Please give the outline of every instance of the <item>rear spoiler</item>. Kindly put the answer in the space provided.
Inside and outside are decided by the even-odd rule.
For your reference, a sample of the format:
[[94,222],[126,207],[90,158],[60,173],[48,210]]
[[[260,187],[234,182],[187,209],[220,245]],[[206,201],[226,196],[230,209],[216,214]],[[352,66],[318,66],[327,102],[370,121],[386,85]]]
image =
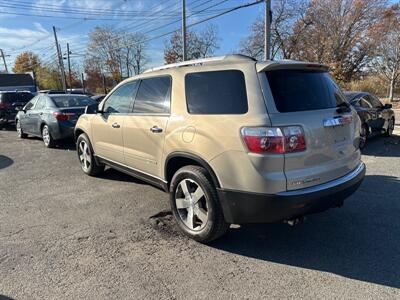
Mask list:
[[257,72],[263,72],[272,70],[285,69],[292,69],[313,70],[322,71],[326,72],[329,71],[329,66],[317,63],[288,60],[283,60],[279,61],[266,61],[258,62],[256,65]]

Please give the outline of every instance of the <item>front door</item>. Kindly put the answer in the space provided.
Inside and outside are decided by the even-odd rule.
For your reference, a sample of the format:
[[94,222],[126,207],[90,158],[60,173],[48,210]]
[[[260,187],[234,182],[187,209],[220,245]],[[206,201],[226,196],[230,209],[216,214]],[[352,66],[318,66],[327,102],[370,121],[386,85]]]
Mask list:
[[102,112],[95,115],[92,121],[92,140],[94,151],[96,155],[120,164],[124,164],[123,143],[123,129],[126,116],[131,112],[133,96],[136,90],[137,82],[128,82],[119,87],[110,95],[107,98],[103,104]]
[[170,107],[171,79],[168,75],[159,77],[154,77],[141,80],[139,88],[134,102],[133,113],[126,118],[123,131],[124,147],[125,163],[130,167],[155,177],[162,178],[161,169],[161,164],[165,135],[166,130],[169,118]]
[[20,114],[19,119],[22,130],[27,133],[33,133],[33,124],[30,118],[32,112],[34,111],[35,105],[37,101],[40,97],[35,97],[26,104],[23,110],[25,112],[22,114]]

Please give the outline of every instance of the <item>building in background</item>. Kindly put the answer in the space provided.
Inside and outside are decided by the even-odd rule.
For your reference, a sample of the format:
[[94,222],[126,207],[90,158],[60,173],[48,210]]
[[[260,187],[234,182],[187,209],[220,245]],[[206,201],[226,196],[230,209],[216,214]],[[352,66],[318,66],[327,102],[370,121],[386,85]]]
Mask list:
[[30,74],[0,74],[0,91],[29,91],[35,93],[37,92],[37,88],[36,83],[32,75]]

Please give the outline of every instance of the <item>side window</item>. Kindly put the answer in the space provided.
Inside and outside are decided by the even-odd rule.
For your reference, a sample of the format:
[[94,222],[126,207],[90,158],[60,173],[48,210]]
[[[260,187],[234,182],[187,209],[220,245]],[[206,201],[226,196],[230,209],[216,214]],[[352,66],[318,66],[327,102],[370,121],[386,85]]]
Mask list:
[[134,102],[134,106],[133,113],[147,113],[151,114],[164,113],[169,113],[170,109],[171,80],[170,76],[161,76],[163,77],[158,77],[142,79]]
[[369,98],[368,100],[365,96],[361,98],[360,101],[360,106],[364,108],[372,108],[372,104],[369,102]]
[[248,110],[248,104],[245,81],[243,73],[238,70],[229,70],[225,71],[218,71],[194,73],[190,73],[185,76],[185,87],[188,112],[191,114],[245,114]]
[[39,97],[35,97],[27,103],[24,108],[25,110],[29,110],[33,109],[34,106],[36,102]]
[[371,96],[367,96],[371,99],[370,101],[372,104],[374,108],[382,108],[383,106],[379,99],[375,97],[370,95]]
[[137,81],[133,81],[125,84],[120,87],[111,94],[106,101],[102,110],[106,113],[129,113],[133,99],[133,97],[137,87]]
[[44,108],[46,105],[46,101],[45,97],[39,97],[39,98],[35,106],[35,109],[39,110]]

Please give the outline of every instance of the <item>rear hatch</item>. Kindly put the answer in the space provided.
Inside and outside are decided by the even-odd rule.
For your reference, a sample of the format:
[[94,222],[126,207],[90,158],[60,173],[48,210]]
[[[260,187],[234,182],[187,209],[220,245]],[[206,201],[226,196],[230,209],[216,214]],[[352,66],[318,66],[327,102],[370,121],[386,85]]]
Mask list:
[[284,171],[287,181],[287,190],[295,190],[329,182],[345,175],[357,167],[360,161],[360,153],[358,149],[358,129],[356,112],[350,109],[341,91],[324,67],[317,65],[292,66],[286,65],[282,68],[262,69],[260,74],[262,81],[268,113],[273,127],[301,126],[304,132],[306,150],[298,152],[284,154]]

